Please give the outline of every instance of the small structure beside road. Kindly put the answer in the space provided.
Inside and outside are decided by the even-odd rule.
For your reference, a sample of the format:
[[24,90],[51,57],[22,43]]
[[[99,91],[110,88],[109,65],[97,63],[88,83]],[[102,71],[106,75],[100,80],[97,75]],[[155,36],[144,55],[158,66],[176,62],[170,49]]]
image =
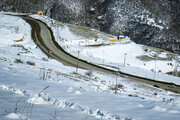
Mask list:
[[123,39],[127,37],[126,35],[120,35],[118,36],[117,37],[118,41],[119,40]]
[[125,35],[118,35],[117,38],[108,39],[110,40],[108,41],[112,43],[113,42],[117,42],[118,40],[122,40],[128,37]]
[[43,15],[43,12],[41,11],[37,11],[38,16],[39,15]]

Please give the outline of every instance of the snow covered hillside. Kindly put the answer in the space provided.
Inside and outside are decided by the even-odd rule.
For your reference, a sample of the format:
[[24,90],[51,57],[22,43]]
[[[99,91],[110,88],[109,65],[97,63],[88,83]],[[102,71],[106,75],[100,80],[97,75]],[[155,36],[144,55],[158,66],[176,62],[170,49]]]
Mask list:
[[[20,18],[18,17],[6,15],[0,13],[0,119],[4,120],[15,119],[26,119],[39,120],[54,119],[73,120],[97,120],[95,119],[120,120],[138,119],[145,120],[152,119],[157,120],[162,119],[167,120],[171,119],[176,120],[180,119],[180,95],[175,93],[169,92],[146,84],[130,81],[125,78],[121,78],[114,75],[105,74],[98,72],[79,69],[77,74],[76,72],[76,68],[65,66],[53,59],[47,57],[38,47],[33,41],[31,37],[31,30],[30,25]],[[64,39],[63,43],[58,41],[65,49],[72,54],[78,56],[77,51],[80,51],[79,58],[86,59],[90,57],[92,58],[87,60],[95,63],[112,68],[110,65],[116,66],[129,70],[131,69],[127,67],[140,69],[139,66],[143,69],[149,70],[153,69],[153,60],[146,62],[136,59],[138,56],[142,55],[144,47],[135,44],[126,39],[110,44],[109,39],[117,37],[109,35],[103,35],[103,33],[94,32],[90,33],[89,31],[86,33],[98,35],[97,42],[95,42],[95,38],[89,37],[84,33],[76,31],[78,35],[73,32],[73,26],[64,24],[63,23],[60,28],[58,24],[53,25],[53,30],[57,40],[58,40],[58,37]],[[164,66],[168,63],[174,64],[174,61],[169,60],[164,60],[161,62],[158,58],[157,62]],[[162,73],[168,72],[175,69],[170,67],[166,69],[161,69],[157,67],[157,70],[161,70]],[[167,53],[162,52],[158,54],[159,58],[167,58]],[[135,52],[130,49],[126,49],[125,45],[132,47],[139,52]],[[49,25],[54,22],[45,17],[42,19],[47,21]],[[154,51],[150,52],[150,48],[148,48],[146,55],[150,56]],[[109,56],[113,50],[118,56]],[[124,57],[124,53],[127,53],[125,65],[123,62]],[[179,77],[170,77],[177,80]],[[128,50],[133,51],[131,55]],[[127,58],[132,56],[132,60]],[[145,62],[148,67],[144,67]],[[72,28],[70,33],[70,27]]]
[[150,47],[134,43],[127,37],[117,40],[117,36],[108,35],[104,33],[94,30],[95,29],[86,28],[69,24],[63,24],[59,22],[54,21],[46,17],[36,15],[32,15],[32,17],[43,20],[49,24],[53,28],[56,39],[60,46],[62,46],[66,51],[75,56],[85,60],[92,63],[96,63],[98,65],[109,68],[122,71],[128,73],[139,76],[155,79],[159,81],[163,81],[172,82],[176,84],[180,85],[180,56],[163,50]]

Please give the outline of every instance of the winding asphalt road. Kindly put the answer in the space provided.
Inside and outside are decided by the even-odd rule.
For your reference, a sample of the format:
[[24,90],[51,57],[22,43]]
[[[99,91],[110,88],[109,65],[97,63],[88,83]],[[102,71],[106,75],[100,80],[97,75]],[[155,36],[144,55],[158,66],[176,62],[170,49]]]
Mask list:
[[112,74],[122,76],[126,76],[126,79],[133,81],[141,82],[145,83],[158,87],[171,91],[175,92],[180,93],[180,85],[177,85],[173,83],[170,83],[158,81],[151,79],[137,76],[126,73],[120,72],[122,71],[117,71],[105,68],[83,60],[71,55],[72,54],[70,54],[63,50],[63,48],[59,46],[57,42],[55,40],[52,30],[43,22],[39,20],[26,16],[19,16],[22,18],[30,24],[32,28],[32,37],[35,43],[39,46],[42,51],[50,57],[53,58],[66,65],[77,67],[85,69],[94,71],[98,71],[103,72],[107,74]]

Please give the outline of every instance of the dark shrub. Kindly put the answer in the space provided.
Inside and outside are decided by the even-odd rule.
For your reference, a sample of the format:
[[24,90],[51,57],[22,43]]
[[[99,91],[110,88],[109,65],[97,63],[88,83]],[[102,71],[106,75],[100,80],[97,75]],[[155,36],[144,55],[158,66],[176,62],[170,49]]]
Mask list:
[[26,64],[28,65],[35,66],[35,63],[33,62],[27,61]]
[[14,63],[19,63],[23,64],[23,61],[20,59],[15,59]]

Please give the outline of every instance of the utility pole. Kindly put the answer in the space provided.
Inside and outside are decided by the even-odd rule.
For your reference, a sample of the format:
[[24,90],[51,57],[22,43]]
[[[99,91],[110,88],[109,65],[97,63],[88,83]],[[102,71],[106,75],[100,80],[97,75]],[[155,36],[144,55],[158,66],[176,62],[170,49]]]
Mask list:
[[80,51],[78,49],[78,58],[77,63],[76,74],[78,72],[79,62],[79,55]]
[[173,74],[172,75],[176,76],[177,74],[179,65],[178,64],[178,59],[174,58],[174,67]]

